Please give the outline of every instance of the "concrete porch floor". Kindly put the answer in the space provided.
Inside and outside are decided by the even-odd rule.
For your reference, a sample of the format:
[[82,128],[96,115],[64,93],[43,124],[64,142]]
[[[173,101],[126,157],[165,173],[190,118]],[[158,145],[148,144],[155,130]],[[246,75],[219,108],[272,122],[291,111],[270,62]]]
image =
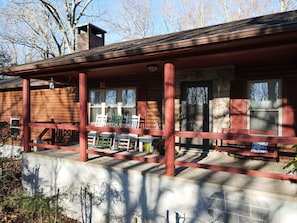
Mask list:
[[[249,191],[258,191],[262,193],[268,193],[270,197],[281,197],[287,199],[292,200],[297,202],[297,183],[283,180],[277,180],[266,178],[249,176],[242,174],[236,174],[227,172],[217,171],[199,168],[189,168],[178,166],[176,166],[176,174],[175,179],[184,181],[188,183],[192,183],[202,185],[207,185],[221,189]],[[280,163],[261,160],[240,159],[238,158],[229,156],[222,152],[211,151],[205,156],[200,156],[202,154],[190,152],[176,155],[176,160],[181,161],[194,162],[204,164],[208,164],[229,167],[234,167],[249,170],[254,170],[263,171],[269,173],[274,173],[285,174],[289,171],[283,169],[285,163]],[[148,163],[132,160],[122,160],[111,157],[95,155],[89,154],[89,160],[84,164],[89,165],[99,165],[115,171],[126,172],[135,171],[141,174],[149,174],[153,176],[159,177],[163,176],[165,169],[165,165],[156,163]],[[29,153],[25,155],[39,156],[50,159],[65,159],[69,161],[79,162],[79,153],[59,150],[43,150],[35,152]],[[123,155],[130,155],[150,157],[158,157],[156,154],[149,154],[132,151],[121,151],[105,149],[93,149],[101,152],[112,153],[117,153]]]

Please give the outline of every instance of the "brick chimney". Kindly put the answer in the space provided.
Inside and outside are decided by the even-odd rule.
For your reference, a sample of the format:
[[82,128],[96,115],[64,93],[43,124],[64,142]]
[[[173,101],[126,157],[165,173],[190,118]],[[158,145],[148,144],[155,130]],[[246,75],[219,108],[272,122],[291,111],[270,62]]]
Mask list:
[[104,46],[105,38],[105,33],[107,32],[91,24],[86,24],[77,27],[77,51],[89,50],[90,49],[101,46]]

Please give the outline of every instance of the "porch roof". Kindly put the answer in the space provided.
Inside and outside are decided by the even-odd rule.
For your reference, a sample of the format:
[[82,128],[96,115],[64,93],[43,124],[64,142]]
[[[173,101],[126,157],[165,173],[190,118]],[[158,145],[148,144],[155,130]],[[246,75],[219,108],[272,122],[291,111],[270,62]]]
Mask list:
[[[9,77],[11,78],[4,79],[0,81],[0,92],[3,91],[18,89],[21,89],[22,87],[22,78],[18,77]],[[41,80],[35,79],[30,79],[30,85],[32,88],[37,87],[35,88],[39,88],[43,86],[49,87],[48,86],[48,81]]]
[[[35,62],[12,67],[0,70],[3,75],[29,76],[33,78],[45,79],[50,75],[59,75],[63,74],[67,76],[75,70],[88,71],[88,74],[98,76],[98,71],[104,69],[99,75],[111,76],[110,67],[116,68],[121,66],[121,72],[124,66],[130,67],[125,73],[132,72],[131,65],[137,63],[142,66],[150,62],[163,63],[167,60],[173,60],[177,68],[182,68],[193,63],[193,55],[196,59],[195,64],[197,64],[197,58],[206,57],[206,55],[216,55],[212,60],[212,65],[218,66],[228,64],[223,58],[223,54],[228,53],[228,57],[238,58],[238,55],[232,54],[235,51],[247,51],[253,49],[275,46],[286,44],[287,48],[283,50],[292,49],[292,45],[296,48],[297,28],[297,11],[292,11],[281,13],[273,14],[252,18],[196,29],[179,32],[112,44],[63,56]],[[288,56],[282,55],[283,60],[292,59],[292,53]],[[243,58],[237,63],[244,63],[247,58]],[[271,56],[265,50],[265,54],[269,57]],[[203,66],[207,66],[202,61]],[[137,70],[134,66],[133,71]]]

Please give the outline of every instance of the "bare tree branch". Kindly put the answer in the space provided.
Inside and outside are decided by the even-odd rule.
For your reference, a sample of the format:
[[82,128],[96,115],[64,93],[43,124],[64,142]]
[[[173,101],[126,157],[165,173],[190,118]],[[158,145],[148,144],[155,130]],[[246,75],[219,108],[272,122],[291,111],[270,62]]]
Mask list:
[[31,57],[33,60],[58,56],[74,52],[76,47],[76,26],[85,16],[89,16],[88,19],[95,18],[87,10],[93,0],[29,0],[10,0],[5,6],[5,8],[0,8],[0,12],[2,15],[0,21],[5,28],[0,34],[1,39],[6,40],[5,42],[23,47],[35,55]]

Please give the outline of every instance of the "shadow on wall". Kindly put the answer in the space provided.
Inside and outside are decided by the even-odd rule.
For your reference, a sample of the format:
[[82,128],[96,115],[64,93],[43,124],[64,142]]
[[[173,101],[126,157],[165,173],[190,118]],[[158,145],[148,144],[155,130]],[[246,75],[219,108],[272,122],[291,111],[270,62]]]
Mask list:
[[[200,178],[197,184],[184,182],[180,180],[163,177],[159,174],[161,166],[157,167],[150,167],[144,170],[144,163],[128,161],[129,165],[124,168],[119,169],[126,161],[113,159],[108,166],[101,166],[73,161],[69,162],[62,159],[42,158],[30,158],[30,155],[25,155],[23,166],[23,186],[33,195],[42,193],[54,196],[58,191],[60,200],[59,204],[68,216],[82,222],[130,222],[134,223],[143,222],[166,222],[179,223],[188,222],[192,223],[201,222],[236,222],[241,222],[245,220],[265,222],[275,218],[276,213],[282,208],[282,203],[256,197],[245,193],[243,189],[255,183],[256,178],[244,177],[240,178],[237,188],[227,191],[225,185],[237,178],[232,174],[218,178],[216,171],[198,172]],[[208,179],[219,178],[218,187],[208,187]],[[136,168],[143,169],[138,173],[129,170]],[[245,161],[240,161],[243,166]]]

